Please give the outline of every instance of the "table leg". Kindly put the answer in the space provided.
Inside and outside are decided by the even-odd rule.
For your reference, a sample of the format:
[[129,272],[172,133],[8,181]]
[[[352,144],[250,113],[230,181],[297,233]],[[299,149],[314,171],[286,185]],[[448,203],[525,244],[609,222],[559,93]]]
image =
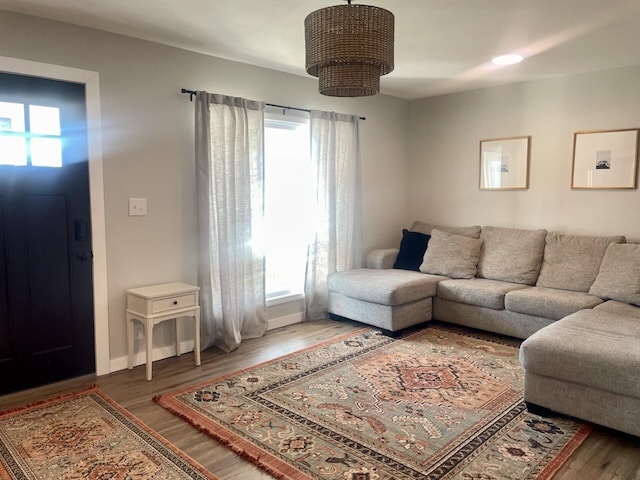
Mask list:
[[146,349],[146,378],[149,382],[152,378],[153,346],[153,322],[150,320],[146,320],[144,323],[145,327]]
[[180,329],[179,320],[177,316],[174,321],[175,323],[175,328],[176,348],[176,355],[179,356],[181,355],[181,351],[180,332],[179,334]]
[[194,313],[194,348],[196,365],[198,366],[201,365],[200,339],[200,310],[201,309],[197,308]]
[[127,350],[128,358],[128,368],[129,370],[133,369],[134,340],[134,320],[131,314],[126,313]]

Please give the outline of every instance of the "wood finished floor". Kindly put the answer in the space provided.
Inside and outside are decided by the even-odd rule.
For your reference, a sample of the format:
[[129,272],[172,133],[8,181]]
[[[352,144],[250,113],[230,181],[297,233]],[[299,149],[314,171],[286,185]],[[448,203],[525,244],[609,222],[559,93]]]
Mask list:
[[[262,338],[245,340],[237,350],[231,353],[224,353],[216,349],[211,349],[202,353],[202,366],[194,367],[192,354],[186,354],[153,363],[153,381],[147,382],[144,378],[144,365],[97,378],[89,376],[0,397],[0,411],[72,391],[97,383],[103,391],[138,418],[223,480],[260,480],[273,478],[156,404],[152,399],[155,395],[225,374],[272,359],[361,328],[361,324],[326,320],[293,325],[270,331]],[[556,475],[553,480],[640,480],[640,438],[627,435],[596,426],[585,442],[579,447]]]

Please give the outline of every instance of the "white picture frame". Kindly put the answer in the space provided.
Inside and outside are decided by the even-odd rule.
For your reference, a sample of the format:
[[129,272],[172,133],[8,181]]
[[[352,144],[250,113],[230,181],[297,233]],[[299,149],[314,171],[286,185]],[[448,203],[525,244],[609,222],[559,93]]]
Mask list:
[[637,185],[638,143],[639,128],[630,129],[574,132],[574,141],[571,189],[635,189]]
[[529,164],[531,136],[519,136],[514,137],[480,140],[480,190],[516,190],[529,188]]

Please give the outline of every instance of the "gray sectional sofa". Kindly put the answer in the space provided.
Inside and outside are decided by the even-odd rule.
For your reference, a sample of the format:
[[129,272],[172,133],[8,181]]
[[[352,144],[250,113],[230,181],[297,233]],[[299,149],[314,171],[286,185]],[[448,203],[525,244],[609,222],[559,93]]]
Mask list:
[[640,244],[627,243],[623,236],[590,236],[565,234],[545,231],[484,226],[456,227],[430,225],[419,221],[403,232],[401,247],[372,251],[367,257],[367,268],[335,273],[328,278],[329,314],[366,323],[391,332],[435,319],[524,339],[519,355],[525,371],[525,399],[533,411],[549,409],[640,436],[640,356]]

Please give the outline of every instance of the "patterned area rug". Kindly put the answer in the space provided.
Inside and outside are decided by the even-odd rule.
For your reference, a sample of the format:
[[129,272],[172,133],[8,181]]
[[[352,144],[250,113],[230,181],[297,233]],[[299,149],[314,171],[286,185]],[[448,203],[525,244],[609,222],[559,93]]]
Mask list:
[[490,480],[550,478],[588,434],[591,427],[565,418],[541,418],[527,413],[522,396],[523,373],[518,360],[518,343],[504,340],[491,340],[446,327],[429,327],[400,339],[390,339],[371,329],[366,329],[300,352],[236,373],[155,398],[159,404],[188,421],[278,478],[287,479],[375,480],[442,479]]
[[161,479],[166,480],[217,479],[124,410],[94,387],[88,390],[32,405],[0,413],[0,479],[38,480],[105,479],[124,480]]

